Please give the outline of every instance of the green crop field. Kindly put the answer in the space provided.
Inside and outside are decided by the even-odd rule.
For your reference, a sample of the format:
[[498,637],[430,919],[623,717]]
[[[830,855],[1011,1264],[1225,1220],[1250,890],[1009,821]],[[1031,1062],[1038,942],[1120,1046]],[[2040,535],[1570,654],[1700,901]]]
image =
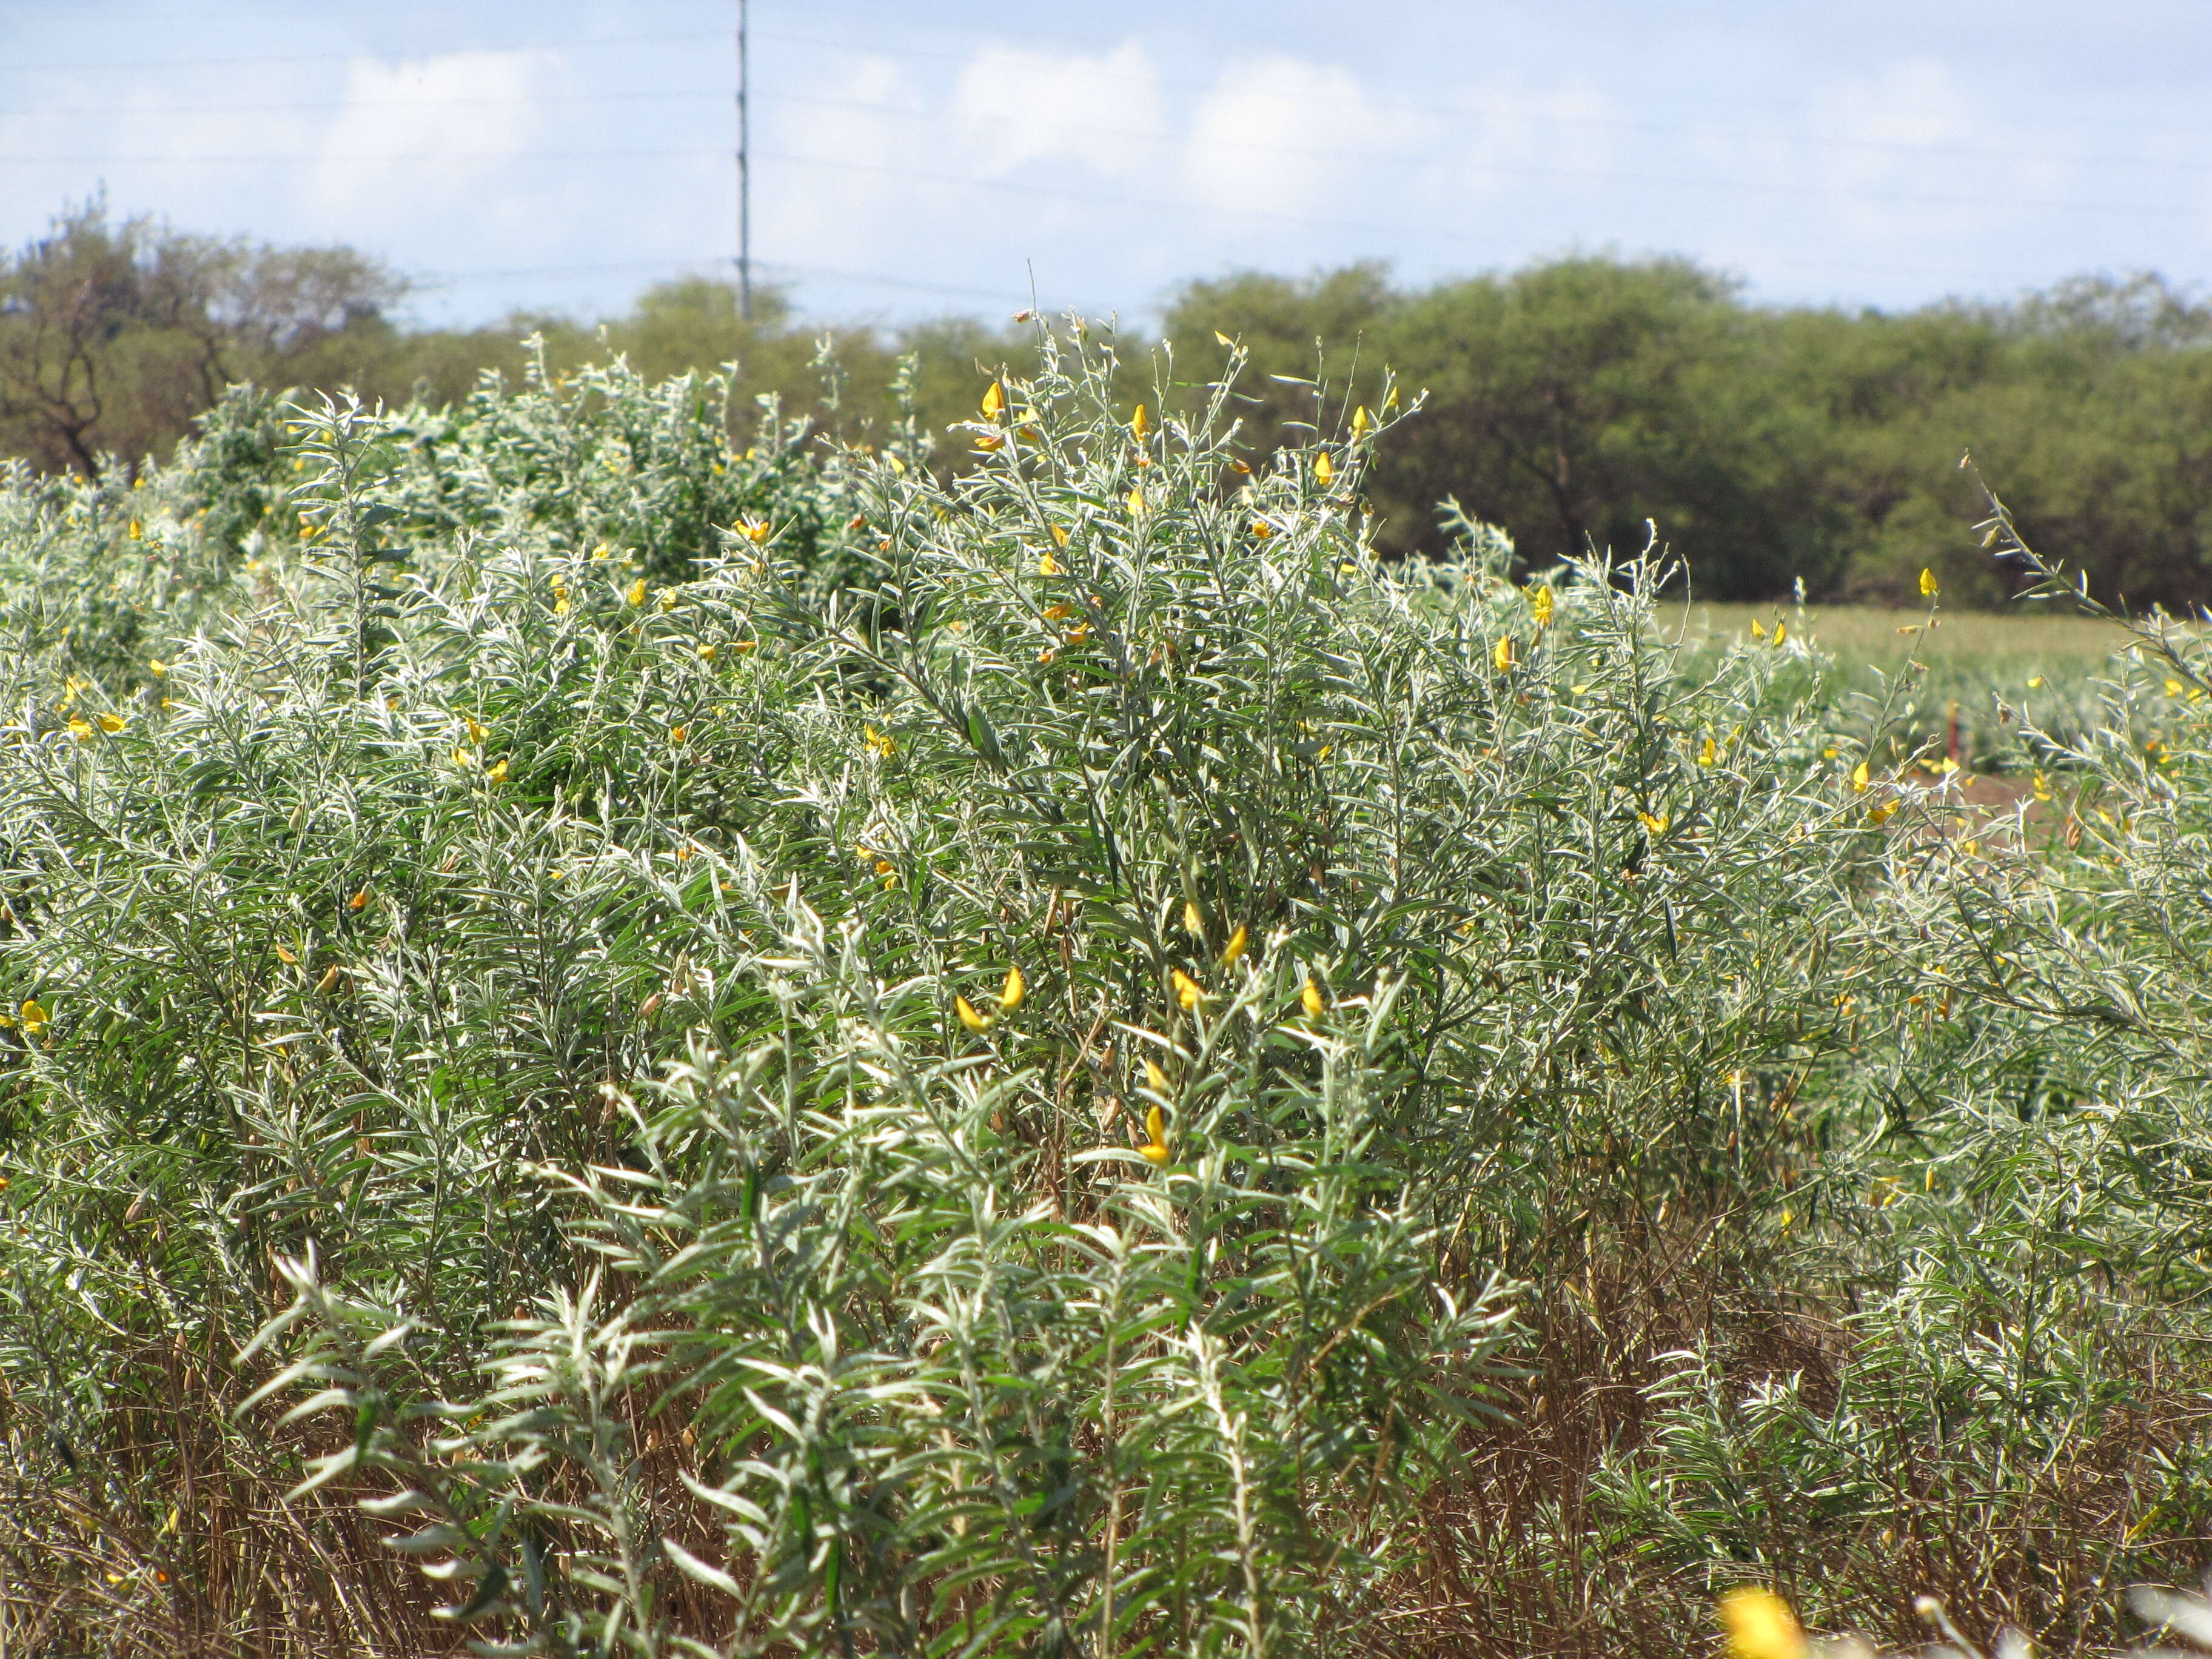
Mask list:
[[[979,374],[950,428],[902,412],[846,448],[705,377],[537,368],[446,407],[230,392],[176,457],[133,480],[6,474],[0,516],[0,1651],[43,1655],[1673,1656],[1714,1651],[1724,1617],[1745,1659],[1905,1648],[2101,1654],[2136,1639],[2127,1586],[2191,1583],[2212,1549],[2212,939],[2207,642],[2101,621],[1972,617],[1686,609],[1668,570],[1525,567],[1502,532],[1456,519],[1436,562],[1383,556],[1360,486],[1402,434],[1388,385],[1279,450],[1238,437],[1239,349],[1182,378],[1075,324],[1036,325],[1029,374]],[[1953,702],[1972,724],[1965,769],[2002,771],[2050,832],[2006,838],[1967,819],[1942,750]],[[2212,1610],[2179,1593],[2134,1605],[2187,1626]]]

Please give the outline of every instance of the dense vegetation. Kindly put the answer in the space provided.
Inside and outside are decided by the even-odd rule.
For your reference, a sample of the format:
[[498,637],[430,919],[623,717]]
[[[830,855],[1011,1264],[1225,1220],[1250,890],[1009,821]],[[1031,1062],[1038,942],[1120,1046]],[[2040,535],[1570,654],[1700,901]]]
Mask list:
[[[2201,434],[2212,428],[2212,308],[2154,278],[2087,279],[2003,305],[1945,303],[1904,314],[1749,306],[1728,279],[1682,261],[1568,258],[1512,273],[1401,291],[1370,266],[1296,281],[1251,274],[1189,284],[1164,309],[1162,334],[1187,361],[1203,361],[1220,331],[1242,342],[1255,366],[1243,410],[1261,441],[1303,436],[1316,412],[1301,387],[1328,342],[1328,374],[1372,403],[1386,362],[1424,406],[1366,477],[1385,553],[1443,552],[1431,509],[1448,496],[1506,531],[1532,567],[1602,549],[1633,556],[1655,533],[1686,559],[1706,599],[1783,599],[1801,582],[1813,598],[1911,605],[1919,569],[1936,568],[1954,605],[1997,605],[2030,575],[1978,546],[1978,486],[1954,465],[1969,448],[2010,500],[2030,540],[2117,599],[2185,608],[2212,599],[2212,469]],[[1026,331],[956,320],[882,334],[861,328],[840,340],[841,387],[824,400],[815,337],[771,294],[748,325],[728,284],[695,279],[659,286],[601,329],[564,318],[520,318],[476,331],[407,330],[392,321],[403,284],[345,249],[276,251],[175,234],[143,220],[114,224],[95,206],[0,264],[0,451],[88,476],[168,451],[228,381],[356,389],[368,400],[456,402],[489,369],[519,385],[534,331],[557,372],[617,351],[653,379],[738,363],[744,398],[768,392],[865,442],[903,359],[916,360],[915,409],[932,431],[965,416],[977,361],[1035,366]]]
[[2011,723],[2042,796],[1992,823],[1889,769],[1885,710],[1845,705],[1802,631],[1682,655],[1653,615],[1669,565],[1530,564],[1500,532],[1455,517],[1436,562],[1379,558],[1368,480],[1419,428],[1322,385],[1303,444],[1255,447],[1233,422],[1255,373],[1237,348],[1126,364],[1097,333],[1036,326],[1020,373],[971,380],[951,468],[908,404],[878,410],[870,448],[823,445],[773,408],[733,416],[725,380],[532,368],[446,408],[228,396],[172,463],[94,477],[15,471],[0,501],[0,1632],[37,1654],[546,1652],[1680,1654],[1708,1643],[1717,1592],[1769,1584],[1820,1626],[1907,1640],[1922,1592],[1978,1634],[2011,1622],[2058,1653],[2115,1644],[2126,1583],[2192,1576],[2207,1550],[2207,842],[2212,804],[2200,647],[2154,632],[2115,661],[2104,724],[2068,745]]

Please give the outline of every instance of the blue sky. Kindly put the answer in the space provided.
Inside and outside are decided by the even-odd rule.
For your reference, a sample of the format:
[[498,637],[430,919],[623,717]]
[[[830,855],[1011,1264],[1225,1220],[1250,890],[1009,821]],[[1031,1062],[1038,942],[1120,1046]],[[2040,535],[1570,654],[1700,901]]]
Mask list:
[[[751,0],[756,259],[814,317],[890,321],[952,312],[997,314],[1027,301],[1142,318],[1182,281],[1249,266],[1291,273],[1376,258],[1412,283],[1574,250],[1686,253],[1739,276],[1760,300],[1904,307],[1951,295],[1999,297],[2085,270],[2155,270],[2192,286],[2212,274],[2212,4],[1838,0],[1829,5],[1553,0],[1539,4],[1122,0],[1113,5],[977,0]],[[663,276],[724,269],[734,249],[732,0],[0,0],[0,240],[16,244],[104,184],[114,210],[155,212],[182,228],[289,242],[350,241],[417,279],[420,320],[475,323],[522,307],[605,315]]]

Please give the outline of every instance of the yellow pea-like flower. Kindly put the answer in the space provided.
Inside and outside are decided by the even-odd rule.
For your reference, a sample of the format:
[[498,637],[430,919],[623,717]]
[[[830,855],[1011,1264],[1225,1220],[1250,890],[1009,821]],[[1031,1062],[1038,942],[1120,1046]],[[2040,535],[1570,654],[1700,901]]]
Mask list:
[[605,562],[611,556],[612,550],[610,543],[603,541],[594,546],[590,556],[594,562]]
[[995,451],[1003,447],[1005,441],[1002,435],[988,434],[978,435],[975,441],[975,446],[977,449],[988,452]]
[[1066,603],[1061,602],[1047,608],[1043,614],[1047,620],[1057,621],[1063,619],[1071,614],[1072,607]]
[[962,1024],[970,1032],[980,1034],[988,1028],[990,1019],[979,1012],[963,995],[956,995],[956,1012]]
[[364,887],[351,896],[348,902],[348,909],[357,912],[364,908],[369,902],[370,895],[368,890]]
[[94,734],[95,727],[82,717],[73,715],[68,722],[68,728],[73,738],[81,742],[89,740]]
[[25,1000],[21,1006],[19,1012],[22,1028],[27,1034],[35,1035],[45,1029],[51,1022],[50,1013],[36,999]]
[[765,518],[745,524],[744,533],[748,540],[756,544],[764,544],[771,533],[771,524]]
[[143,539],[143,525],[141,521],[134,519],[130,521],[127,527],[127,535],[129,539],[135,541]]
[[1304,981],[1300,998],[1302,1010],[1307,1017],[1318,1018],[1324,1011],[1326,1005],[1323,996],[1316,981],[1310,975]]
[[336,988],[339,980],[341,970],[337,964],[332,963],[317,982],[316,988],[319,992],[327,994]]
[[1217,329],[1214,332],[1214,337],[1218,343],[1225,348],[1234,349],[1235,343],[1232,338]]
[[509,771],[509,761],[503,757],[487,770],[487,779],[492,782],[502,782],[507,778]]
[[1056,525],[1052,526],[1053,536],[1056,545],[1063,549],[1067,546],[1070,539],[1070,532],[1065,526]]
[[1129,425],[1133,437],[1140,443],[1146,441],[1151,429],[1151,426],[1146,406],[1140,403],[1135,406]]
[[640,577],[627,591],[625,596],[627,602],[633,606],[642,605],[647,593],[647,583]]
[[1125,499],[1132,516],[1140,516],[1146,512],[1146,502],[1141,489],[1138,487],[1132,487]]
[[2048,778],[2044,773],[2039,771],[2033,774],[2033,784],[2035,799],[2041,802],[2048,802],[2053,799]]
[[1898,810],[1899,803],[1893,799],[1870,805],[1868,811],[1868,817],[1871,823],[1878,825],[1886,823]]
[[896,741],[889,735],[879,732],[871,725],[864,725],[864,747],[887,759],[896,751]]
[[1789,1605],[1769,1590],[1754,1587],[1745,1587],[1730,1592],[1720,1601],[1720,1615],[1728,1632],[1729,1650],[1735,1659],[1803,1659],[1808,1650],[1804,1633]]
[[1018,965],[1010,966],[1000,995],[1001,1007],[1009,1012],[1018,1009],[1025,996],[1025,981]]
[[1668,827],[1671,820],[1668,815],[1662,813],[1657,814],[1639,811],[1638,814],[1638,821],[1648,834],[1654,836],[1663,835]]
[[1232,965],[1246,952],[1249,940],[1248,931],[1245,926],[1240,924],[1232,933],[1221,954],[1221,960],[1224,966]]
[[1511,672],[1516,661],[1513,641],[1509,635],[1499,639],[1493,647],[1492,658],[1494,666],[1498,672]]
[[1547,626],[1554,615],[1555,596],[1548,585],[1539,585],[1530,591],[1529,602],[1531,611],[1537,626],[1540,629]]
[[981,405],[981,412],[988,417],[996,418],[1003,410],[1006,405],[1006,399],[1001,386],[994,381],[987,390],[982,398]]
[[1252,526],[1252,532],[1255,538],[1262,540],[1268,538],[1274,533],[1273,526],[1267,520],[1261,518],[1255,520]]
[[149,659],[149,668],[157,677],[165,676],[167,671],[167,665],[159,659]]
[[1050,550],[1047,550],[1040,555],[1037,568],[1039,575],[1052,576],[1061,574],[1061,569]]
[[1316,482],[1325,488],[1332,485],[1334,477],[1334,467],[1328,453],[1324,450],[1316,454],[1313,465],[1313,475]]
[[121,732],[126,726],[127,719],[109,712],[97,716],[97,724],[101,730],[111,734]]
[[1705,738],[1698,757],[1698,763],[1704,767],[1711,767],[1717,764],[1719,757],[1716,739],[1708,734]]
[[713,641],[700,645],[696,649],[696,653],[700,660],[709,663],[714,661],[717,653],[717,647]]
[[2177,678],[2170,677],[2166,679],[2164,686],[2166,694],[2170,696],[2181,696],[2186,689],[2183,682]]
[[1140,1154],[1156,1167],[1165,1165],[1170,1155],[1164,1137],[1164,1124],[1162,1111],[1157,1105],[1148,1109],[1146,1115],[1147,1144],[1139,1148]]
[[1178,969],[1172,970],[1171,976],[1180,1005],[1185,1011],[1194,1011],[1206,1000],[1206,994],[1197,981]]
[[1855,793],[1864,793],[1870,786],[1870,769],[1868,762],[1862,760],[1853,769],[1850,775],[1851,786]]
[[1368,411],[1364,404],[1355,409],[1352,422],[1352,431],[1355,439],[1364,436],[1370,428],[1370,422]]
[[471,742],[480,744],[483,742],[486,735],[485,730],[473,716],[465,716],[465,724]]
[[669,738],[672,746],[682,746],[688,739],[689,731],[688,725],[678,725],[672,728]]
[[2026,684],[2031,689],[2039,689],[2044,684],[2044,678],[2041,675],[2031,676]]
[[1202,915],[1196,904],[1193,902],[1187,901],[1182,914],[1182,925],[1186,932],[1194,937],[1203,938],[1205,930]]
[[1939,592],[1939,582],[1932,568],[1923,568],[1918,580],[1919,591],[1923,597],[1935,597]]
[[1775,647],[1779,647],[1786,641],[1787,626],[1785,622],[1778,620],[1775,627],[1772,643]]
[[1761,622],[1754,617],[1749,625],[1752,635],[1754,640],[1762,641],[1766,638],[1765,630]]
[[1144,1062],[1147,1086],[1158,1093],[1165,1094],[1169,1088],[1169,1082],[1164,1072],[1155,1061],[1148,1058]]
[[297,965],[300,958],[295,952],[282,944],[274,946],[275,953],[280,961],[289,965]]

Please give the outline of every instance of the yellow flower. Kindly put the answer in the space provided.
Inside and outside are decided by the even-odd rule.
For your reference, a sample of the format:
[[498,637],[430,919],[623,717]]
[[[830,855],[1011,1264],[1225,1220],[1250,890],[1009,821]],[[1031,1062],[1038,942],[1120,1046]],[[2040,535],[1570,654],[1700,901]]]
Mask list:
[[864,725],[864,747],[886,759],[895,752],[896,741],[889,735],[880,732],[871,725]]
[[1001,386],[994,381],[987,390],[981,400],[981,408],[982,414],[988,417],[995,418],[1003,411],[1006,403],[1005,396]]
[[1316,453],[1313,464],[1313,475],[1316,482],[1325,489],[1333,483],[1334,471],[1333,464],[1326,450]]
[[1052,576],[1060,574],[1061,571],[1051,550],[1048,550],[1040,554],[1037,568],[1039,575]]
[[1206,994],[1198,982],[1178,969],[1171,970],[1171,977],[1181,1006],[1187,1011],[1194,1011],[1203,1003]]
[[592,548],[590,557],[596,562],[606,561],[611,555],[612,550],[609,543],[603,541]]
[[127,528],[127,536],[129,539],[135,541],[143,539],[143,526],[140,520],[135,519],[129,521]]
[[990,1023],[989,1018],[981,1013],[962,995],[956,995],[956,1012],[962,1024],[970,1032],[979,1034],[987,1030]]
[[1510,672],[1516,664],[1513,641],[1509,635],[1499,638],[1493,647],[1492,659],[1496,670],[1500,672]]
[[1300,999],[1302,1009],[1307,1017],[1318,1018],[1325,1009],[1325,1002],[1322,993],[1316,981],[1310,975],[1304,982]]
[[370,894],[366,887],[356,891],[349,901],[348,907],[350,910],[357,912],[364,908],[369,902]]
[[453,750],[450,757],[453,764],[458,768],[470,767],[474,764],[474,758],[467,749],[461,747],[457,747]]
[[509,763],[507,759],[503,757],[487,770],[487,780],[494,783],[505,781],[508,775]]
[[1924,597],[1933,598],[1939,592],[1939,582],[1932,568],[1923,568],[1919,576],[1918,582],[1919,592]]
[[2031,689],[2039,689],[2044,684],[2044,679],[2042,676],[2037,675],[2030,678],[2026,684]]
[[1870,787],[1870,769],[1868,762],[1863,759],[1854,769],[1850,775],[1851,786],[1855,793],[1863,793]]
[[1070,532],[1065,526],[1054,525],[1052,528],[1052,533],[1056,545],[1065,549],[1070,539]]
[[157,659],[149,659],[149,668],[157,677],[165,676],[167,671],[167,665]]
[[1868,814],[1869,822],[1877,825],[1886,823],[1898,810],[1899,803],[1893,799],[1869,806]]
[[326,994],[335,988],[338,982],[341,972],[339,966],[333,963],[317,982],[316,990]]
[[1002,435],[993,434],[979,434],[975,441],[975,446],[977,449],[988,452],[993,452],[1003,447],[1005,441]]
[[1146,440],[1151,428],[1146,406],[1140,403],[1135,406],[1129,425],[1129,429],[1134,440],[1140,443]]
[[1355,440],[1365,434],[1370,425],[1370,416],[1364,404],[1355,409],[1352,422],[1352,431]]
[[1547,626],[1553,616],[1555,603],[1554,594],[1547,585],[1538,585],[1529,592],[1529,605],[1536,624],[1540,629]]
[[79,741],[88,741],[93,737],[95,729],[92,724],[79,716],[72,716],[68,723],[68,728],[73,737]]
[[2186,690],[2184,683],[2177,678],[2169,677],[2166,679],[2164,690],[2168,696],[2181,696]]
[[1787,630],[1786,623],[1778,620],[1773,635],[1773,645],[1778,647],[1785,642]]
[[1717,763],[1718,753],[1716,739],[1708,734],[1705,738],[1698,757],[1698,763],[1704,767],[1711,767]]
[[1722,1599],[1719,1610],[1734,1659],[1803,1659],[1808,1649],[1802,1627],[1787,1603],[1770,1591],[1757,1587],[1744,1587],[1730,1592]]
[[2053,799],[2047,776],[2039,770],[2033,774],[2033,782],[2034,797],[2039,802],[2048,802]]
[[1147,1144],[1139,1148],[1141,1155],[1156,1167],[1165,1165],[1170,1155],[1165,1141],[1164,1116],[1159,1107],[1154,1106],[1148,1109],[1146,1115]]
[[1169,1082],[1164,1072],[1154,1060],[1148,1058],[1144,1062],[1147,1086],[1156,1093],[1165,1094],[1169,1088]]
[[465,724],[471,742],[480,744],[483,742],[486,735],[485,730],[473,716],[465,716]]
[[125,717],[109,713],[97,716],[97,723],[101,730],[111,734],[123,731],[128,722]]
[[647,585],[643,578],[639,578],[627,591],[625,596],[627,603],[634,606],[641,605],[646,597]]
[[45,1030],[50,1023],[50,1016],[47,1010],[35,1000],[27,1000],[21,1005],[19,1012],[22,1027],[27,1035],[35,1035]]
[[688,725],[678,725],[672,728],[670,740],[672,745],[680,746],[687,741],[689,732]]
[[1025,995],[1025,981],[1018,964],[1010,967],[1000,995],[1002,1009],[1011,1012],[1020,1007]]
[[1657,814],[1639,811],[1638,814],[1638,821],[1648,834],[1654,836],[1663,835],[1670,824],[1670,817],[1666,814]]
[[711,641],[699,646],[696,649],[696,654],[701,660],[710,663],[714,660],[717,650],[716,645]]
[[1132,487],[1125,499],[1132,517],[1141,517],[1146,510],[1146,502],[1140,487]]
[[1274,533],[1273,526],[1267,520],[1261,518],[1255,520],[1252,526],[1252,532],[1255,538],[1263,540],[1270,538]]
[[1224,946],[1221,955],[1221,961],[1224,966],[1232,965],[1244,954],[1248,945],[1248,929],[1241,923],[1234,931]]
[[1234,349],[1235,343],[1231,337],[1217,329],[1213,334],[1218,344],[1225,348]]
[[295,952],[282,944],[274,946],[275,953],[280,961],[289,965],[297,965],[299,958]]
[[1749,623],[1751,633],[1754,640],[1764,641],[1765,637],[1765,631],[1764,626],[1758,618],[1753,617]]
[[1182,914],[1182,925],[1186,932],[1194,937],[1203,939],[1205,930],[1202,915],[1194,902],[1187,901]]
[[1071,614],[1072,608],[1067,603],[1062,602],[1055,604],[1046,610],[1043,614],[1046,619],[1054,621],[1063,619]]
[[747,522],[744,526],[744,532],[749,541],[756,544],[764,544],[771,533],[771,525],[765,518]]

